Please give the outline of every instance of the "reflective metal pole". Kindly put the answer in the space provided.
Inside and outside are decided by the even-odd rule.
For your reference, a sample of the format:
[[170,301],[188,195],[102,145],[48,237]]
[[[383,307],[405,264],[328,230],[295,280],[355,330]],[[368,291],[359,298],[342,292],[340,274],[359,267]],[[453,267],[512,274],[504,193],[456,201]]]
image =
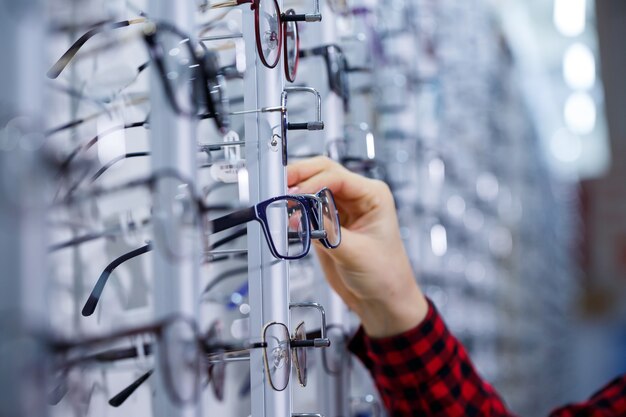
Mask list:
[[[289,282],[286,262],[276,262],[270,253],[267,244],[260,228],[255,221],[248,225],[248,248],[250,307],[250,337],[259,338],[264,324],[270,321],[284,322],[290,328],[288,307],[289,301]],[[253,204],[273,196],[284,194],[286,190],[286,176],[282,161],[280,142],[280,119],[280,112],[255,113],[245,116],[246,161],[249,178],[250,203]],[[250,8],[245,8],[243,15],[243,31],[246,48],[246,69],[244,81],[245,98],[244,103],[246,109],[280,106],[280,101],[283,84],[281,75],[282,61],[273,69],[264,67],[258,56],[257,49],[251,45],[256,45],[254,15]],[[272,389],[265,375],[261,349],[254,349],[250,354],[251,377],[251,417],[290,417],[291,403],[290,388],[278,393]]]
[[[179,234],[177,217],[175,212],[167,210],[163,220],[163,230],[168,231],[159,238],[166,236],[168,245],[179,249],[178,253],[188,255],[182,259],[175,259],[156,241],[153,259],[154,273],[154,317],[160,318],[173,313],[181,313],[187,316],[197,317],[198,305],[199,248]],[[150,115],[152,154],[152,169],[156,171],[166,168],[171,168],[193,181],[196,173],[196,121],[188,117],[177,116],[166,99],[162,83],[156,71],[153,70],[150,87],[151,109]],[[164,21],[193,36],[194,31],[195,1],[150,0],[150,15],[154,21]],[[157,389],[153,399],[153,412],[155,417],[188,417],[201,415],[201,402],[183,407],[173,404],[168,396],[163,383],[163,369],[159,367],[160,377],[152,379]],[[161,188],[154,198],[172,202],[172,195],[178,191],[169,187]],[[172,369],[172,373],[176,375],[184,370]]]
[[47,237],[45,219],[46,185],[50,176],[41,147],[43,143],[43,103],[42,99],[45,49],[45,26],[42,1],[35,0],[25,1],[1,0],[0,5],[0,54],[2,61],[0,68],[0,263],[3,272],[0,276],[0,394],[0,416],[47,416],[45,376],[46,352],[45,341],[32,337],[31,331],[34,327],[44,328],[47,323],[46,282]]

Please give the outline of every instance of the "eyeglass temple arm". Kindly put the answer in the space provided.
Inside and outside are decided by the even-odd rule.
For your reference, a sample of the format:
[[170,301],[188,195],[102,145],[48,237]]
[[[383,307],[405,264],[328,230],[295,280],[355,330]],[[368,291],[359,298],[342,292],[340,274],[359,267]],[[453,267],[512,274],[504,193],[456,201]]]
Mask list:
[[53,244],[47,248],[49,253],[50,253],[67,248],[72,247],[78,246],[84,243],[105,237],[112,236],[116,236],[120,231],[119,227],[113,227],[98,233],[91,233],[84,235],[62,242]]
[[243,38],[243,33],[233,33],[229,34],[221,35],[216,35],[201,37],[199,39],[200,42],[206,42],[222,40],[228,40],[232,39]]
[[313,0],[314,6],[314,12],[312,13],[298,14],[288,15],[284,13],[281,13],[281,20],[284,22],[294,21],[295,22],[320,22],[322,19],[322,15],[320,11],[320,4],[319,0]]
[[287,97],[290,92],[302,92],[309,93],[315,96],[316,100],[316,113],[317,117],[315,121],[311,122],[297,123],[287,123],[287,130],[307,130],[311,131],[316,130],[324,130],[324,122],[322,121],[321,100],[321,96],[316,89],[309,87],[285,87],[281,96],[281,107],[286,109]]
[[300,49],[299,53],[299,57],[301,58],[315,56],[328,56],[329,50],[334,49],[338,54],[343,54],[343,50],[341,46],[335,43],[328,43],[305,49]]
[[82,315],[86,317],[93,314],[97,305],[110,275],[118,266],[127,261],[152,250],[152,246],[150,243],[139,248],[129,252],[119,257],[113,261],[104,269],[89,296],[81,312]]
[[121,130],[129,129],[139,127],[147,127],[147,119],[141,122],[137,122],[126,124],[122,126],[115,126],[108,129],[100,133],[94,137],[88,142],[83,145],[78,146],[63,160],[62,165],[63,168],[66,168],[77,155],[82,152],[86,151],[92,147],[102,138],[106,136]]
[[208,4],[208,9],[216,9],[230,7],[234,7],[245,3],[249,3],[252,1],[250,0],[229,0],[221,2],[220,2],[209,5]]
[[211,233],[216,233],[257,219],[256,211],[254,206],[248,208],[237,211],[221,217],[208,221],[210,227]]
[[[105,164],[95,173],[93,175],[89,180],[90,183],[93,183],[109,169],[114,165],[119,162],[125,159],[129,159],[133,158],[140,157],[150,156],[150,152],[141,151],[143,152],[135,152],[127,153],[119,155],[111,160]],[[79,186],[81,182],[77,182],[75,187]]]
[[46,74],[49,79],[56,79],[76,55],[82,46],[91,38],[97,34],[104,31],[128,26],[134,24],[145,22],[147,20],[142,17],[118,22],[102,24],[94,27],[86,32],[77,40],[69,48],[53,65]]
[[289,309],[296,308],[309,308],[316,309],[320,313],[321,319],[321,323],[320,338],[313,339],[313,347],[326,347],[330,346],[330,341],[327,337],[326,332],[326,320],[325,309],[321,304],[313,302],[299,302],[297,303],[289,303]]
[[153,373],[155,369],[151,369],[136,380],[117,394],[111,398],[108,402],[111,406],[115,407],[119,407],[150,377]]

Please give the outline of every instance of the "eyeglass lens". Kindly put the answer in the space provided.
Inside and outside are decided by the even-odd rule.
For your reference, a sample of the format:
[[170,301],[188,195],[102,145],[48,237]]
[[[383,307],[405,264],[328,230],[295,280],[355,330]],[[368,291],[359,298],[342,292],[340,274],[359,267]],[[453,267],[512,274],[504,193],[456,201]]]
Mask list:
[[257,22],[259,50],[262,59],[267,66],[274,67],[278,61],[280,53],[280,46],[282,28],[280,26],[280,12],[277,4],[275,0],[258,0],[257,5]]
[[198,85],[202,78],[200,75],[200,68],[188,38],[184,38],[179,34],[169,30],[158,30],[158,38],[162,49],[162,53],[165,76],[165,81],[169,83],[175,99],[181,111],[187,114],[194,114],[198,112],[199,103],[203,101],[202,93],[204,86]]
[[278,391],[282,391],[287,387],[291,370],[290,339],[289,333],[287,327],[281,323],[270,323],[265,328],[263,336],[264,342],[268,344],[264,349],[264,357],[267,375],[271,386]]
[[345,362],[348,358],[345,343],[345,336],[342,329],[339,326],[327,326],[327,336],[331,342],[330,346],[326,349],[322,349],[322,363],[326,372],[331,375],[338,375],[345,367]]
[[309,243],[308,224],[306,224],[308,218],[306,214],[304,205],[296,199],[290,198],[286,198],[270,203],[266,210],[267,226],[270,239],[278,255],[287,258],[302,256],[306,253]]
[[[285,74],[287,79],[291,82],[295,81],[298,61],[299,48],[298,43],[299,43],[297,22],[291,21],[285,22],[285,31],[284,35],[285,41]],[[285,12],[286,15],[292,15],[296,13],[293,9],[290,9]]]
[[[192,255],[194,248],[205,239],[200,240],[199,232],[199,216],[197,203],[190,185],[176,178],[164,177],[158,179],[155,188],[153,216],[156,243],[169,258],[174,260],[187,259]],[[163,221],[168,218],[176,221],[167,223]]]
[[335,247],[340,244],[341,239],[339,219],[338,220],[337,211],[334,199],[331,193],[328,189],[324,189],[318,194],[318,198],[322,201],[322,216],[324,229],[326,232],[326,238],[330,246]]
[[[298,347],[293,349],[294,361],[295,363],[298,380],[301,386],[306,386],[307,382],[307,357],[306,348],[302,347]],[[294,340],[301,341],[307,338],[305,326],[304,322],[302,322],[296,327],[294,335]]]
[[199,383],[199,374],[201,363],[201,356],[196,332],[191,322],[184,320],[176,320],[164,328],[162,334],[160,347],[161,351],[159,356],[162,361],[162,368],[165,373],[165,379],[173,399],[180,404],[193,402],[197,398]]

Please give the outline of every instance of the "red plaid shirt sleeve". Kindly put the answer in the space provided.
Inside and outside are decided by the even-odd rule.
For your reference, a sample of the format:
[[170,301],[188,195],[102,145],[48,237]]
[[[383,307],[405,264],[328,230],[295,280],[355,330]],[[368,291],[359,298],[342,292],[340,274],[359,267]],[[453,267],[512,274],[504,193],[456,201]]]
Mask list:
[[[374,339],[367,336],[361,327],[348,346],[370,371],[390,416],[397,417],[419,416],[446,417],[490,417],[513,416],[493,388],[479,376],[461,343],[450,333],[436,309],[429,300],[429,311],[424,321],[414,328],[402,334],[387,338]],[[561,408],[551,413],[551,417],[593,417],[626,416],[626,375],[615,380],[585,403]]]

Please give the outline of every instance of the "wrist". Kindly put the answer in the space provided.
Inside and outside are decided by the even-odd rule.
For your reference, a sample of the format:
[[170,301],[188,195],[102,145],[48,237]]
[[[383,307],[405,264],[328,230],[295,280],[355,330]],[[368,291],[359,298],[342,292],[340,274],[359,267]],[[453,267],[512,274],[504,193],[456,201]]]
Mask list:
[[394,336],[405,332],[419,325],[427,315],[429,306],[426,299],[417,285],[417,284],[396,294],[392,294],[384,299],[374,299],[362,301],[355,311],[359,315],[361,322],[366,334],[373,338],[381,338]]

